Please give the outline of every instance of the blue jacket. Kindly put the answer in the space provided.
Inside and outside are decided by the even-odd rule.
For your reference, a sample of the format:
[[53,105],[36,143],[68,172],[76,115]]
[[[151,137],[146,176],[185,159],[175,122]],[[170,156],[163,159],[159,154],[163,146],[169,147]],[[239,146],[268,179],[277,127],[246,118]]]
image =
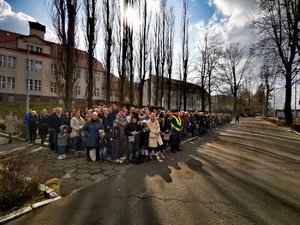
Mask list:
[[93,120],[91,120],[83,126],[84,138],[84,142],[86,147],[98,147],[99,143],[99,131],[100,129],[104,129],[103,125],[97,121]]
[[23,119],[23,123],[24,125],[28,125],[29,124],[29,120],[31,113],[27,112],[29,113],[25,113]]

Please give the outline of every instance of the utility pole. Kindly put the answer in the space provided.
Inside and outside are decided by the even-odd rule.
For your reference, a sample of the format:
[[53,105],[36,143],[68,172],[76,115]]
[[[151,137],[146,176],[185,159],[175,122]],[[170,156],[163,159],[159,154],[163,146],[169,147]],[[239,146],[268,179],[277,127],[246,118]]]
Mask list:
[[29,46],[30,48],[29,43],[30,43],[29,40],[25,40],[27,41],[23,41],[27,43],[27,78],[26,83],[27,87],[26,94],[26,113],[30,112],[29,111],[29,103],[30,99],[29,92],[29,85],[30,81],[29,83],[30,63],[30,57],[29,59],[30,54],[30,50]]

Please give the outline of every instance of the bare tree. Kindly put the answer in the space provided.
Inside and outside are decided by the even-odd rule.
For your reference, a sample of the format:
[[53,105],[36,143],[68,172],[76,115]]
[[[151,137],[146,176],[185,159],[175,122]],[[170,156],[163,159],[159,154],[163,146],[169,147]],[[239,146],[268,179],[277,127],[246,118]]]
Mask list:
[[141,21],[139,28],[138,39],[138,44],[137,65],[138,69],[139,87],[139,96],[138,103],[141,107],[143,104],[143,93],[146,76],[147,71],[149,66],[148,65],[147,61],[149,60],[150,48],[150,39],[149,34],[150,36],[151,15],[149,10],[148,8],[148,4],[146,0],[143,0],[138,3],[140,21]]
[[121,8],[120,3],[119,1],[116,1],[116,23],[115,41],[116,39],[115,46],[115,53],[117,68],[120,80],[119,85],[119,103],[121,106],[124,104],[125,98],[125,92],[124,94],[126,79],[127,81],[127,75],[126,62],[127,56],[128,42],[127,35],[128,25],[126,20],[120,15],[125,14],[125,8]]
[[154,67],[156,75],[156,79],[155,100],[155,106],[158,106],[159,102],[159,91],[160,87],[159,82],[160,66],[161,54],[160,55],[161,47],[161,42],[160,44],[161,38],[161,31],[160,33],[161,25],[161,17],[158,15],[156,15],[156,18],[154,28],[154,41],[153,45],[154,45],[153,49],[153,53]]
[[115,25],[114,20],[116,16],[115,9],[116,11],[116,1],[104,0],[102,2],[102,17],[103,15],[102,24],[102,31],[104,38],[104,60],[105,76],[106,97],[106,101],[108,105],[110,104],[111,92],[111,80],[112,58],[112,53],[114,44],[113,41],[114,23]]
[[83,4],[85,28],[86,34],[85,32],[86,43],[88,51],[88,73],[85,77],[87,85],[86,87],[87,105],[88,108],[92,108],[93,104],[94,88],[94,72],[95,62],[94,58],[95,52],[95,48],[97,40],[98,30],[98,22],[99,12],[98,7],[97,0],[84,0]]
[[265,117],[268,117],[269,107],[269,98],[271,94],[275,87],[275,83],[279,73],[280,73],[279,69],[275,62],[279,60],[274,57],[265,57],[263,63],[264,63],[261,68],[260,77],[262,81],[262,85],[265,95],[264,109],[264,113]]
[[183,98],[184,110],[186,110],[187,106],[187,81],[188,71],[189,51],[189,39],[188,30],[189,26],[188,13],[188,2],[187,0],[183,0],[183,9],[182,20],[181,37],[182,53],[181,57],[182,63],[181,61],[182,68],[183,88]]
[[248,54],[244,53],[243,49],[240,48],[238,43],[230,43],[226,48],[223,54],[220,65],[219,64],[220,79],[223,83],[229,86],[234,99],[234,113],[237,113],[238,93],[241,83],[246,75],[250,68],[250,64],[254,54],[252,47]]
[[168,79],[168,96],[167,94],[168,100],[168,109],[172,108],[171,107],[171,97],[172,79],[172,75],[173,59],[174,39],[174,33],[175,33],[174,29],[175,21],[174,8],[170,6],[167,23],[168,30],[167,34],[166,47],[166,55]]
[[54,28],[59,41],[56,51],[57,55],[56,54],[57,62],[56,60],[57,70],[53,79],[57,86],[64,87],[64,90],[59,97],[63,98],[66,110],[71,108],[74,96],[74,85],[77,78],[76,73],[76,63],[78,59],[77,55],[76,46],[76,36],[77,16],[79,8],[76,0],[53,0],[51,7],[51,13],[50,15],[52,22]]
[[300,0],[273,0],[271,1],[257,0],[258,6],[258,10],[257,14],[259,15],[258,19],[254,19],[253,23],[254,27],[258,29],[260,37],[260,47],[266,52],[280,56],[282,67],[282,71],[285,78],[285,85],[286,89],[285,98],[285,105],[284,109],[285,113],[286,124],[292,124],[293,118],[291,108],[292,82],[298,71],[299,59],[299,42],[300,5]]

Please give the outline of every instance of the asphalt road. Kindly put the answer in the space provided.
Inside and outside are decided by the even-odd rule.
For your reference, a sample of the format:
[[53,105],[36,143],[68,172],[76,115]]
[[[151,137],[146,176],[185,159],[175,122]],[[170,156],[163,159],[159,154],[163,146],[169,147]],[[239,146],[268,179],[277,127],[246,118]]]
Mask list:
[[227,126],[210,133],[204,137],[182,146],[183,151],[175,154],[167,153],[167,159],[163,162],[153,161],[124,170],[117,175],[83,189],[51,204],[37,210],[7,224],[10,225],[69,225],[118,224],[185,224],[222,224],[226,225],[235,224],[279,224],[296,225],[300,223],[300,136],[287,130],[254,118],[241,119],[241,124]]

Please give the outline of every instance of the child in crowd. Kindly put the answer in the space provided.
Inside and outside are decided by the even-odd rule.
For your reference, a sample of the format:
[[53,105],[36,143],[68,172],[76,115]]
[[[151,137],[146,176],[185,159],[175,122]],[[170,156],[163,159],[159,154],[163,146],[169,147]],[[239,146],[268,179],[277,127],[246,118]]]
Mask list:
[[107,161],[107,149],[108,141],[108,137],[104,130],[100,129],[102,130],[99,130],[99,148],[100,152],[99,153],[99,160],[104,161],[104,162]]
[[69,136],[68,127],[65,125],[61,125],[59,129],[60,129],[60,133],[58,135],[57,145],[58,149],[58,158],[59,160],[64,159],[66,158],[65,151],[65,150],[69,143]]
[[112,159],[115,160],[119,157],[119,149],[120,137],[121,131],[119,126],[118,125],[118,120],[113,120],[113,125],[109,130],[109,134],[111,146],[112,155]]

